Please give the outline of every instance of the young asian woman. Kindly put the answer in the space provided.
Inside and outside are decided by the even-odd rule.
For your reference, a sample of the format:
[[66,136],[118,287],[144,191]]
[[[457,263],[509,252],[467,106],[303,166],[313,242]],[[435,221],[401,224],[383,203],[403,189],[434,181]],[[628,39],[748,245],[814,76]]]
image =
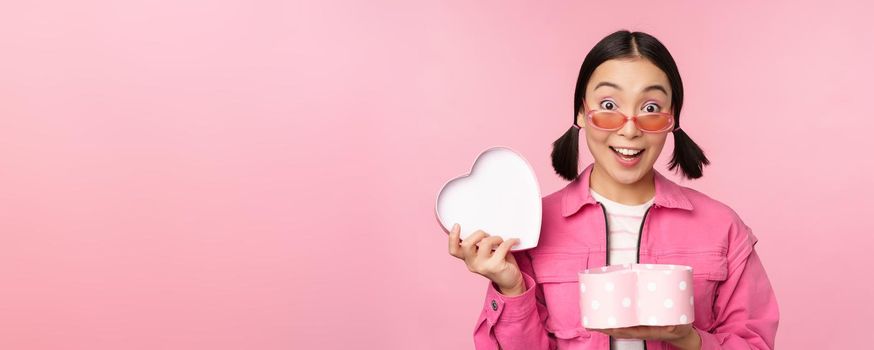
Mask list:
[[[573,125],[553,143],[552,164],[557,174],[570,182],[564,188],[543,197],[543,220],[538,247],[510,253],[510,248],[519,241],[479,231],[460,241],[460,227],[455,225],[449,235],[449,254],[463,260],[470,271],[489,279],[484,306],[473,333],[476,349],[773,349],[779,318],[778,303],[762,263],[754,247],[758,239],[732,208],[698,191],[674,183],[653,168],[670,133],[675,141],[669,168],[690,179],[700,178],[709,162],[702,150],[679,125],[684,91],[678,68],[667,48],[650,34],[619,30],[600,40],[585,57],[578,76],[574,98]],[[587,329],[580,315],[578,273],[582,269],[625,263],[681,264],[693,267],[694,297],[686,302],[693,304],[695,314],[663,324],[609,329]],[[579,172],[578,138],[583,137],[594,162]]]

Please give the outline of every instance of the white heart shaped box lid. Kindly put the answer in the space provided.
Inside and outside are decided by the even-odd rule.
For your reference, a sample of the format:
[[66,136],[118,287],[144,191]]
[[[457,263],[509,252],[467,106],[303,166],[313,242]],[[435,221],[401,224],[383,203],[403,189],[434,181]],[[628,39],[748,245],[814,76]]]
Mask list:
[[542,219],[542,202],[539,185],[532,167],[520,154],[506,147],[492,147],[480,153],[474,163],[470,173],[455,178],[445,183],[437,195],[436,208],[437,219],[446,231],[450,231],[454,223],[458,223],[461,228],[460,238],[464,239],[479,229],[493,236],[498,235],[505,239],[519,238],[520,242],[512,251],[524,250],[536,247],[539,239]]

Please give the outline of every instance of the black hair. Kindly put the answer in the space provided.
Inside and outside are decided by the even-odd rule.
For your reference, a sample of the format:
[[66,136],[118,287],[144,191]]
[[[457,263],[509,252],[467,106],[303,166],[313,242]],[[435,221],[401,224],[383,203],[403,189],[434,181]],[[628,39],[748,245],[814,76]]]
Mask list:
[[553,168],[558,175],[569,181],[573,181],[578,175],[578,146],[580,129],[576,122],[584,98],[587,83],[596,68],[609,59],[642,57],[650,61],[666,74],[671,86],[672,107],[675,123],[673,132],[674,136],[674,148],[672,158],[669,164],[669,171],[679,167],[685,177],[691,179],[701,178],[703,166],[711,164],[702,150],[680,127],[680,115],[683,99],[683,85],[676,63],[665,46],[654,37],[644,32],[631,32],[627,30],[619,30],[601,39],[587,54],[581,66],[574,94],[574,103],[573,124],[561,137],[554,141],[551,155]]

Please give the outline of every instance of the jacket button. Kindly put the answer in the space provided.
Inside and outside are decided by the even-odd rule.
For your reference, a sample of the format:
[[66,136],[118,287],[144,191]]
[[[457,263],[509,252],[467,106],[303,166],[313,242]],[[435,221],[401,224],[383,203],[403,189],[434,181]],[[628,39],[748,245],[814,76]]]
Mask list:
[[495,312],[496,310],[497,312],[498,306],[495,300],[492,300],[491,303],[492,308]]

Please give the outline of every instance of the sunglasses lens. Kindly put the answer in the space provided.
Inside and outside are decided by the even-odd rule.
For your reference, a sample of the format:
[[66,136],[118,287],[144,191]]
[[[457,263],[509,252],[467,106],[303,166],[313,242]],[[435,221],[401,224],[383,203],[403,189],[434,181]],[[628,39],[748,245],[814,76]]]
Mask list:
[[596,127],[604,129],[618,129],[624,124],[626,120],[621,114],[610,111],[599,111],[592,114],[592,122]]
[[671,118],[666,115],[662,114],[642,114],[637,116],[637,121],[638,125],[642,130],[651,131],[659,131],[663,130],[667,128],[671,122]]

